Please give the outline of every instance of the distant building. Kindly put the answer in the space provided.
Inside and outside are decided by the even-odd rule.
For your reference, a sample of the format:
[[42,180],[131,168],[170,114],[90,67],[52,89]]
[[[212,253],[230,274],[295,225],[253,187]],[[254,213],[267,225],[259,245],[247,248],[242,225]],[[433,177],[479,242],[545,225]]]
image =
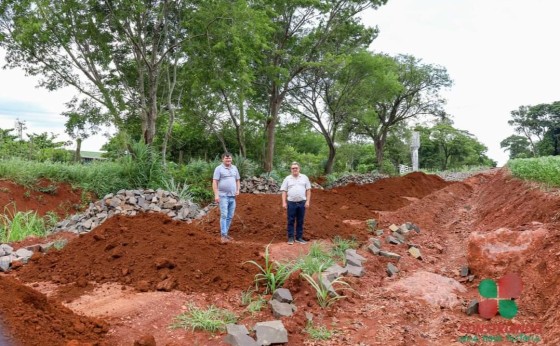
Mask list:
[[[81,162],[84,163],[88,163],[99,160],[106,160],[108,159],[101,156],[106,153],[105,152],[87,151],[80,151]],[[70,151],[74,154],[75,154],[75,150],[68,150]]]

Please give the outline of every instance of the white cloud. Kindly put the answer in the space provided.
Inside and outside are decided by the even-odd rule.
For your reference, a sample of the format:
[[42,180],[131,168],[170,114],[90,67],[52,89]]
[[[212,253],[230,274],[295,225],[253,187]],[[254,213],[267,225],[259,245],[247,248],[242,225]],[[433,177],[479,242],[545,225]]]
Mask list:
[[[34,133],[39,134],[44,132],[58,134],[57,139],[63,141],[71,140],[64,132],[66,118],[61,115],[65,108],[65,103],[69,101],[75,93],[71,88],[54,91],[49,91],[45,89],[36,87],[39,78],[25,75],[24,71],[18,69],[0,70],[0,129],[14,128],[16,120],[25,121],[27,129],[23,133]],[[84,140],[82,144],[82,151],[99,151],[108,140],[102,135],[97,135]],[[0,65],[4,65],[4,53],[0,50]]]

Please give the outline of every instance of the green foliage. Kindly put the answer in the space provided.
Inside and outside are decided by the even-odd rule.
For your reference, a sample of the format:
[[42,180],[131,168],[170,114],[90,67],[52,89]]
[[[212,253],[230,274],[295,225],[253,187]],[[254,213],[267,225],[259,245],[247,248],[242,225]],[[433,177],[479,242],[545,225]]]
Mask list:
[[307,274],[312,275],[316,273],[320,273],[324,268],[328,268],[334,264],[334,260],[331,255],[320,243],[315,241],[311,244],[309,252],[306,256],[299,257],[296,261],[295,265],[295,269],[300,269],[303,273]]
[[[312,287],[316,293],[317,301],[320,307],[325,308],[329,307],[337,301],[346,298],[346,296],[339,295],[338,293],[334,294],[334,293],[330,291],[323,281],[318,278],[320,274],[312,276],[308,274],[302,273],[301,275]],[[341,278],[341,277],[334,279],[331,283],[332,287],[335,292],[337,288],[342,289],[340,288],[350,289],[350,285]]]
[[187,304],[187,311],[176,317],[174,322],[170,327],[175,329],[180,328],[193,331],[198,330],[208,331],[213,333],[216,332],[224,331],[227,324],[234,323],[238,320],[234,313],[224,309],[219,309],[213,305],[209,306],[206,310],[199,308],[192,304]]
[[326,328],[324,325],[317,327],[313,324],[313,322],[308,320],[306,327],[304,331],[308,334],[311,339],[316,340],[327,340],[331,339],[334,333]]
[[269,253],[270,244],[265,247],[264,266],[252,260],[244,263],[252,264],[258,268],[260,272],[255,275],[255,286],[258,291],[259,283],[263,283],[265,287],[265,293],[274,292],[278,288],[280,288],[293,272],[295,267],[290,263],[280,263],[276,261],[271,261]]
[[242,179],[245,178],[249,178],[255,175],[255,173],[257,170],[257,164],[255,163],[251,160],[240,155],[234,155],[232,159],[232,164],[234,164],[238,169],[240,175]]
[[138,188],[152,188],[157,189],[162,181],[166,180],[166,175],[160,153],[153,146],[145,144],[141,141],[133,143],[130,147],[130,155],[122,159],[121,158],[127,180],[132,183],[131,187]]
[[345,261],[345,251],[348,249],[354,249],[358,247],[358,241],[355,239],[345,239],[339,236],[335,236],[333,239],[333,246],[331,249],[332,254],[342,260]]
[[181,183],[176,182],[174,178],[172,176],[162,181],[162,186],[164,190],[172,192],[178,195],[180,199],[190,201],[194,198],[193,197],[190,191],[189,185],[185,182]]
[[26,212],[15,211],[15,204],[12,209],[9,205],[4,208],[4,213],[0,217],[0,242],[12,242],[19,241],[31,236],[42,237],[45,235],[52,225],[53,220],[49,218],[45,219],[42,218],[35,212],[30,211]]
[[545,157],[509,160],[507,165],[513,176],[521,179],[539,182],[552,187],[560,187],[560,156],[547,156]]

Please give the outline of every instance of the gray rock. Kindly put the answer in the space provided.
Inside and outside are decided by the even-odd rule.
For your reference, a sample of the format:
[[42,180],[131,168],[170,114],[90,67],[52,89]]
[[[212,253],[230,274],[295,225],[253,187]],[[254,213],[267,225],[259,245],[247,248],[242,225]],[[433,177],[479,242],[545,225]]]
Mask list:
[[376,230],[375,233],[377,236],[382,236],[384,234],[384,230],[380,229],[381,230]]
[[335,279],[339,277],[347,274],[348,270],[344,268],[337,264],[335,264],[323,271],[323,275],[326,276],[327,280],[330,282],[334,281]]
[[250,333],[249,332],[245,325],[231,324],[227,324],[226,326],[226,330],[228,334],[242,334],[247,335]]
[[379,255],[380,251],[380,249],[376,246],[373,244],[372,244],[368,246],[368,250],[373,254],[375,255]]
[[279,318],[292,316],[296,309],[295,305],[288,303],[283,303],[277,300],[273,299],[268,302],[271,307],[273,315],[275,318]]
[[364,270],[362,266],[357,266],[349,264],[347,264],[346,268],[348,271],[348,275],[351,276],[358,277],[362,277],[364,274]]
[[11,256],[4,256],[0,257],[0,271],[2,272],[6,272],[9,270],[11,262]]
[[466,277],[468,276],[470,271],[468,266],[464,265],[466,266],[462,266],[460,270],[460,276],[462,277]]
[[15,253],[15,254],[19,260],[20,260],[24,263],[26,263],[33,254],[33,252],[28,250],[24,248],[19,248]]
[[471,315],[478,313],[478,309],[479,303],[477,299],[474,299],[470,301],[465,311],[466,314],[470,316]]
[[259,344],[252,338],[248,335],[242,334],[228,334],[223,338],[224,343],[234,346],[258,346]]
[[290,291],[288,289],[282,288],[278,288],[273,294],[272,298],[282,303],[291,303],[293,302],[293,298]]
[[399,270],[394,264],[390,263],[388,263],[386,271],[389,277],[391,277],[395,275],[399,272]]
[[280,320],[275,320],[273,321],[269,321],[256,323],[253,329],[256,331],[258,345],[269,345],[277,343],[288,343],[288,334],[283,324]]
[[381,250],[379,253],[381,256],[393,259],[400,260],[401,256],[398,254],[392,252]]

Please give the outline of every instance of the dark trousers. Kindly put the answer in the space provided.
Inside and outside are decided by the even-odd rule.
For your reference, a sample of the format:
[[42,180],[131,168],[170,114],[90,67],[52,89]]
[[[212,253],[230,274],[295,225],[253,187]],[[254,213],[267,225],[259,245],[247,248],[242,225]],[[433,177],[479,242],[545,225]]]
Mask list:
[[305,201],[293,202],[287,201],[287,228],[288,238],[294,238],[294,222],[296,225],[296,239],[301,239],[303,235],[303,230],[305,211]]

